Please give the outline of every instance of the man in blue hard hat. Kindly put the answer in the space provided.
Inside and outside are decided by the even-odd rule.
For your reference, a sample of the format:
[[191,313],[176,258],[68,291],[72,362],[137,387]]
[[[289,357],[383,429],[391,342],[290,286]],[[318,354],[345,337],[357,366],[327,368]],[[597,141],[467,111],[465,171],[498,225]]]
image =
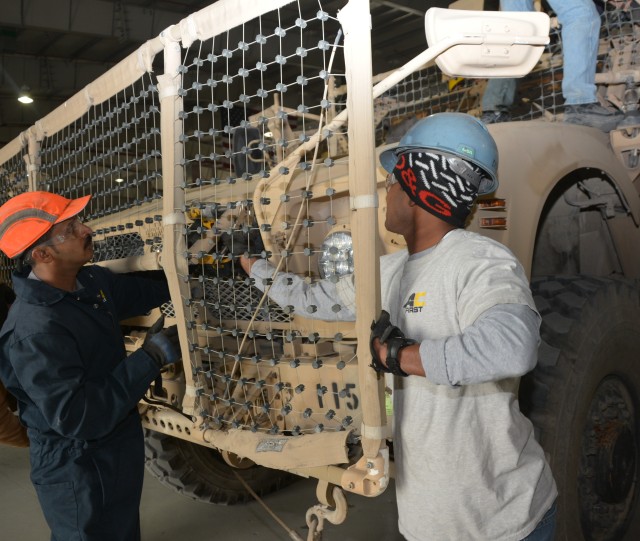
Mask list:
[[389,174],[385,227],[404,236],[408,249],[381,258],[382,313],[372,327],[372,352],[376,370],[395,374],[394,397],[396,484],[400,532],[409,540],[481,539],[502,540],[553,540],[557,489],[543,451],[534,438],[531,422],[520,412],[517,399],[519,378],[536,366],[540,321],[523,268],[506,246],[463,228],[478,193],[491,193],[497,186],[498,153],[494,140],[480,121],[462,113],[443,113],[417,122],[395,148],[382,153],[380,161]]
[[[400,532],[410,541],[471,539],[551,541],[554,537],[557,488],[541,447],[534,439],[532,423],[520,412],[517,399],[519,379],[536,365],[540,321],[523,268],[512,253],[500,243],[463,229],[478,194],[490,193],[497,188],[498,153],[495,142],[481,121],[463,113],[440,113],[420,120],[404,135],[397,146],[380,154],[380,162],[388,173],[385,227],[404,236],[408,248],[380,258],[383,313],[372,325],[371,348],[375,370],[395,375],[394,389],[396,485]],[[325,279],[313,286],[291,280],[296,276],[283,273],[275,278],[269,294],[277,303],[302,309],[311,298],[319,307],[310,317],[326,314],[339,297],[349,296]],[[240,258],[259,288],[270,264],[248,258]]]

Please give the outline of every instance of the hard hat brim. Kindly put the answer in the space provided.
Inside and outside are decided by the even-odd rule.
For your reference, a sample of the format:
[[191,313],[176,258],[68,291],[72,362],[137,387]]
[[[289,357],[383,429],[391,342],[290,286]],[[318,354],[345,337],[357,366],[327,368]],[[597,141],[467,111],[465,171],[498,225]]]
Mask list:
[[382,152],[379,157],[379,161],[383,168],[387,173],[392,173],[398,159],[396,152],[398,146],[396,146]]
[[91,198],[91,194],[77,199],[71,200],[71,202],[64,211],[53,224],[57,224],[61,222],[71,218],[82,212],[87,205]]

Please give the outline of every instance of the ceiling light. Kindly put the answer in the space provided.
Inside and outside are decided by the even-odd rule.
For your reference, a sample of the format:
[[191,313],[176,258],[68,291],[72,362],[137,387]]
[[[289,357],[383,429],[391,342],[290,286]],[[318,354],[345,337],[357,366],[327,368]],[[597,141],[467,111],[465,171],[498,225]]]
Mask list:
[[115,182],[120,183],[124,182],[124,179],[122,178],[117,178],[116,177]]
[[34,100],[30,97],[28,93],[24,91],[22,91],[18,97],[18,101],[24,104],[28,104],[33,103]]

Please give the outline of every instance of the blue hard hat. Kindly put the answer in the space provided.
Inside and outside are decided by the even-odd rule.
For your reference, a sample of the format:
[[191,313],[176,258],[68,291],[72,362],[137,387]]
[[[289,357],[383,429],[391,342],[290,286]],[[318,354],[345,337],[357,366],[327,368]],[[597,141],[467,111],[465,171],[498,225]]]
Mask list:
[[498,151],[496,143],[484,124],[479,119],[464,113],[438,113],[422,119],[412,126],[401,139],[396,147],[382,152],[380,156],[380,163],[387,172],[392,172],[401,153],[416,149],[423,149],[457,157],[467,161],[479,167],[484,174],[478,180],[478,195],[488,194],[495,191],[498,186],[497,171],[498,165]]

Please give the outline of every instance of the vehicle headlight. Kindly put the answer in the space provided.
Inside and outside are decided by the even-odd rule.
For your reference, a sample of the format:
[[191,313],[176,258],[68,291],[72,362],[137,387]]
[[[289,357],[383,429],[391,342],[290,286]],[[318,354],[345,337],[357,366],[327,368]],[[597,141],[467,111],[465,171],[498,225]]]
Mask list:
[[322,278],[329,278],[342,276],[354,272],[353,251],[353,244],[351,234],[345,231],[340,231],[329,234],[325,239],[322,245],[322,254],[319,260],[319,271]]

